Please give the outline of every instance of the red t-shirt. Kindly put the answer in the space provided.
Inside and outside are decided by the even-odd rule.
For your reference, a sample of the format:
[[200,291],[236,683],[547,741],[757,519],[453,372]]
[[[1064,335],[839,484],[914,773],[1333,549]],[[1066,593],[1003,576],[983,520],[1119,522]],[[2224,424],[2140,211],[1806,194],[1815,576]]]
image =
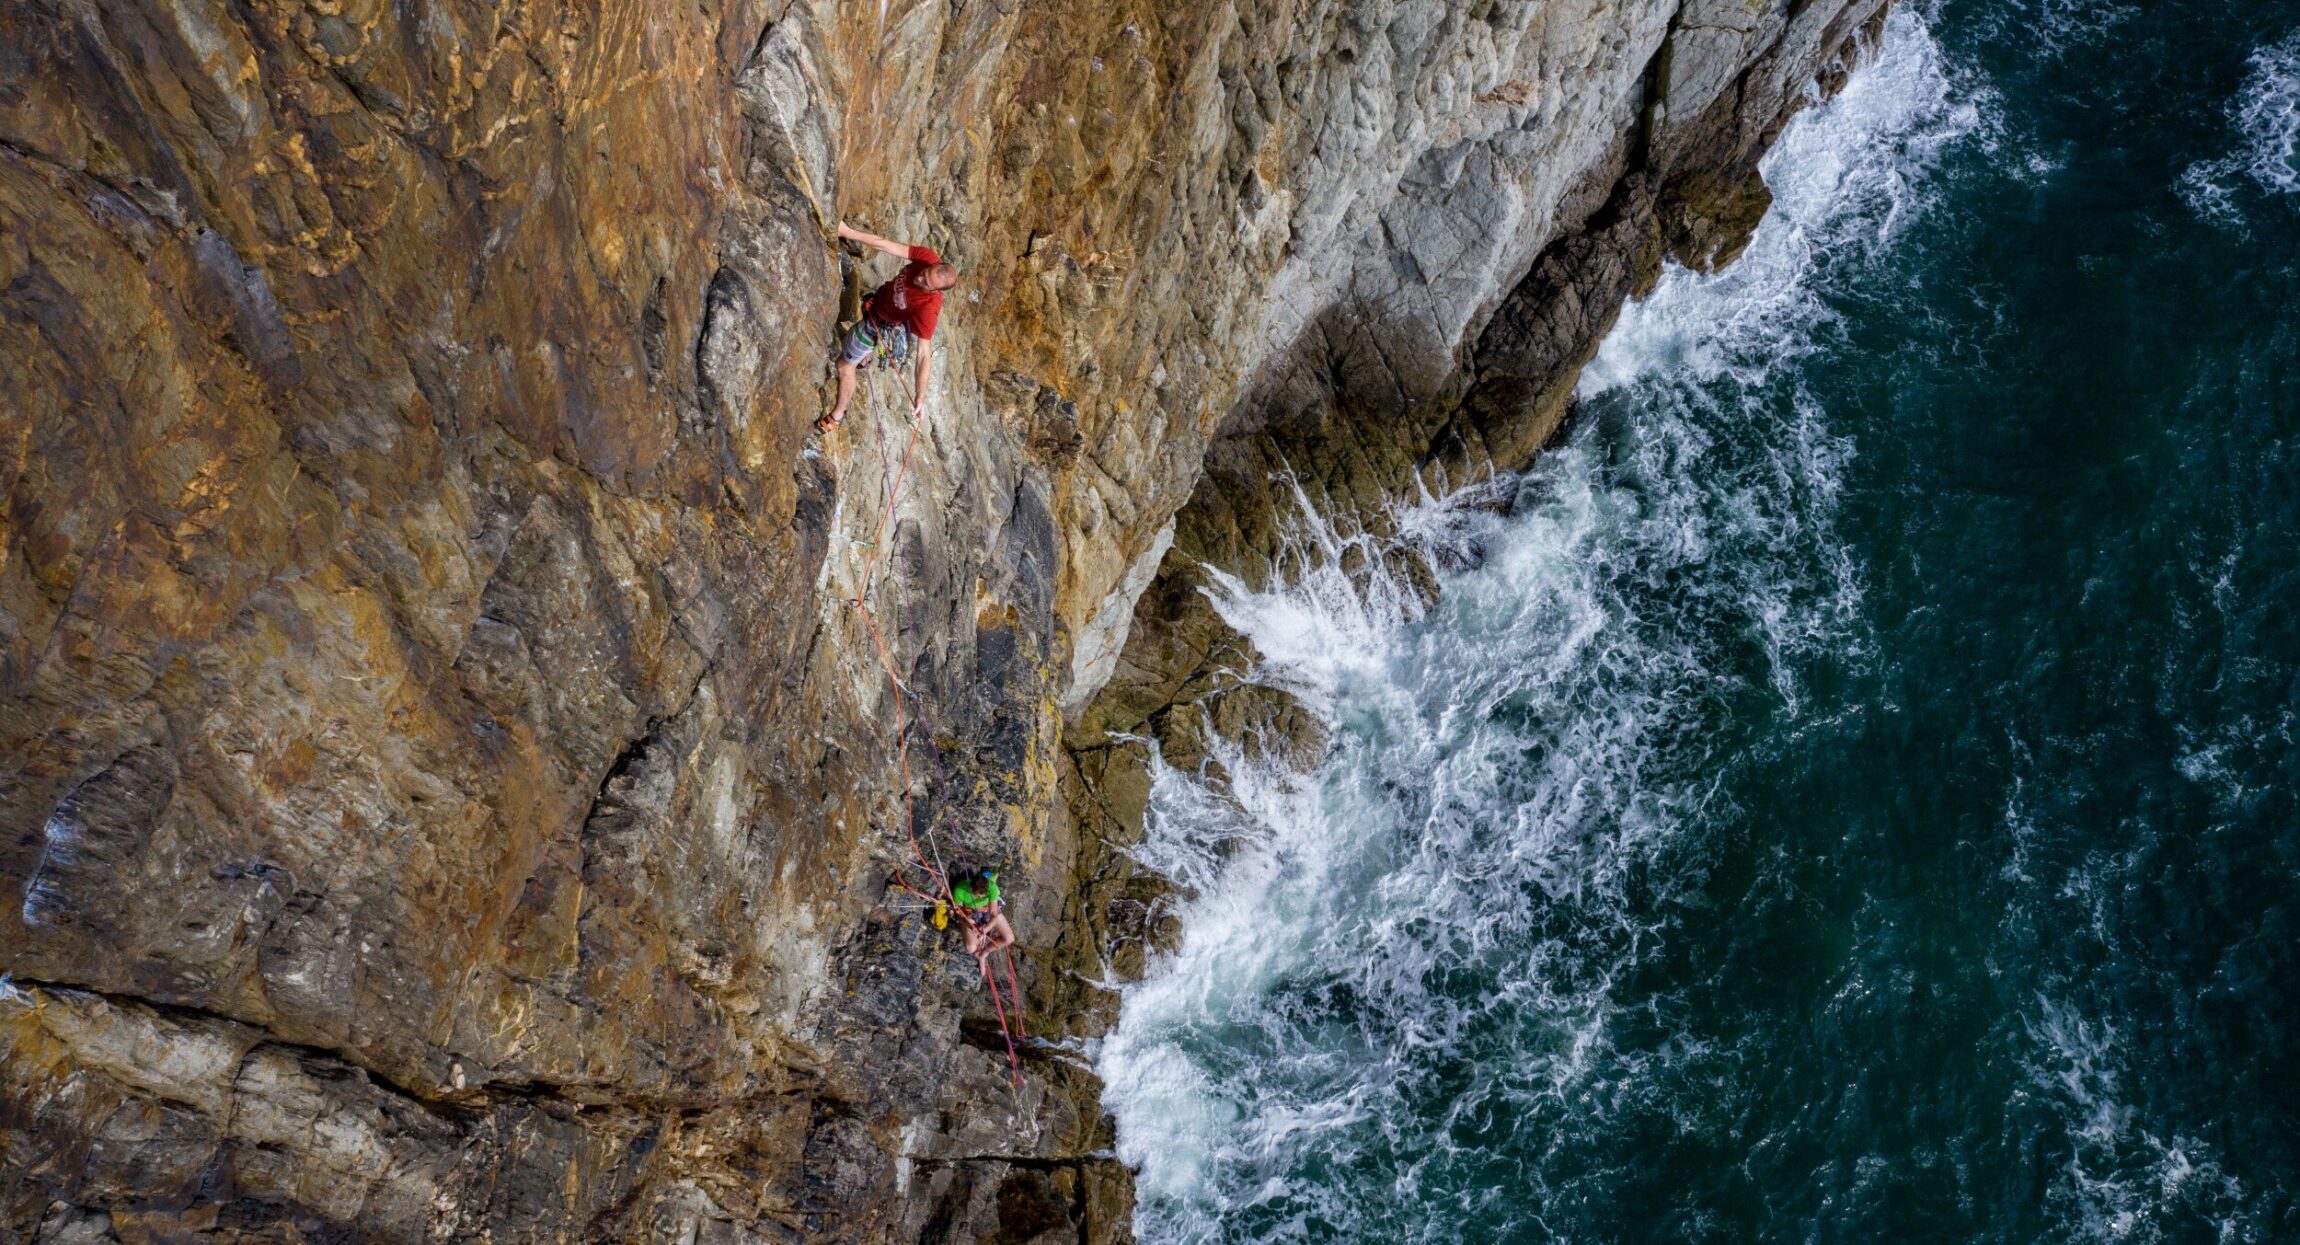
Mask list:
[[874,292],[869,307],[869,316],[883,323],[901,325],[919,340],[932,339],[944,293],[922,288],[917,283],[927,269],[942,262],[937,252],[925,246],[911,246],[910,262],[891,280]]

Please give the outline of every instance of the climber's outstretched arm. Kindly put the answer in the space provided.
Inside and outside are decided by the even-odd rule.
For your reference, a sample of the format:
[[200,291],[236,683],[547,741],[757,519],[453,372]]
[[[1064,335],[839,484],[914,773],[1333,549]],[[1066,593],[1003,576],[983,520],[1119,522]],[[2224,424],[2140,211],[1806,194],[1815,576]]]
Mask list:
[[881,251],[899,259],[910,260],[912,248],[905,244],[894,242],[880,236],[850,227],[842,221],[837,225],[837,236]]

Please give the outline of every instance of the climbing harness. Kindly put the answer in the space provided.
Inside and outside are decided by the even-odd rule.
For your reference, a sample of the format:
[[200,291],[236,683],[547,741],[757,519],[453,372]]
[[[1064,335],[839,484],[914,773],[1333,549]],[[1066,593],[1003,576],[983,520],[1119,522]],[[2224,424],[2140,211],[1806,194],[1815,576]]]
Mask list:
[[[860,612],[894,692],[898,762],[906,830],[916,864],[939,894],[915,887],[898,875],[891,885],[929,903],[930,923],[938,930],[946,929],[953,909],[973,926],[973,916],[952,889],[930,827],[924,846],[919,838],[912,784],[909,740],[912,726],[923,721],[923,698],[902,679],[868,599],[885,546],[885,538],[923,430],[923,422],[913,418],[900,460],[889,476],[890,459],[876,395],[876,372],[889,369],[915,412],[918,400],[899,370],[911,360],[910,333],[900,326],[884,326],[877,332],[871,357],[864,364],[866,395],[881,464],[881,480],[888,480],[885,501],[878,514],[859,586],[848,603]],[[986,985],[990,988],[1009,1059],[1011,1086],[1019,1091],[1022,1080],[1016,1042],[1018,1033],[1026,1041],[1018,976],[1010,947],[1001,948],[1009,983],[1003,992],[986,956],[978,958]],[[983,911],[998,898],[994,878]],[[906,718],[906,704],[919,699],[916,712]],[[934,854],[934,864],[927,862],[930,847]]]
[[911,333],[905,325],[876,320],[872,325],[874,337],[871,366],[887,369],[898,369],[908,365],[912,357]]

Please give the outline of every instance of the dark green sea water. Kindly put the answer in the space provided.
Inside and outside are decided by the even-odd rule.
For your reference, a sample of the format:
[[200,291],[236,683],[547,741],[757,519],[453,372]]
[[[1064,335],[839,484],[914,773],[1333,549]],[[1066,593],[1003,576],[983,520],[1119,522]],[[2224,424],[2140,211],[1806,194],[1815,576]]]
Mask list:
[[[2300,1240],[2300,284],[2300,3],[1947,2],[1896,16],[1875,64],[1793,127],[1767,165],[1780,200],[1744,263],[1713,279],[1677,272],[1608,339],[1567,443],[1525,476],[1505,514],[1454,499],[1409,516],[1414,539],[1454,567],[1427,617],[1395,586],[1320,572],[1281,592],[1231,587],[1221,606],[1335,724],[1335,752],[1307,778],[1237,767],[1227,783],[1161,771],[1146,856],[1199,885],[1185,948],[1134,992],[1102,1059],[1126,1157],[1142,1166],[1141,1234],[1149,1241]],[[1306,546],[1352,539],[1305,522]]]

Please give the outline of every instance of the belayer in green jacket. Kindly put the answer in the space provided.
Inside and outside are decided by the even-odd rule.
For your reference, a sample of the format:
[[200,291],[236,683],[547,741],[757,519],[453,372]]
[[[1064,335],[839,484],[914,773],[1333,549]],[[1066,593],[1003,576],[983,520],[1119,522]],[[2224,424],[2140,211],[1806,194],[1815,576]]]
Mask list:
[[950,884],[953,906],[962,920],[966,951],[976,958],[986,978],[992,977],[989,961],[993,953],[1013,945],[1016,936],[1001,909],[999,887],[995,870],[968,868],[952,874]]

